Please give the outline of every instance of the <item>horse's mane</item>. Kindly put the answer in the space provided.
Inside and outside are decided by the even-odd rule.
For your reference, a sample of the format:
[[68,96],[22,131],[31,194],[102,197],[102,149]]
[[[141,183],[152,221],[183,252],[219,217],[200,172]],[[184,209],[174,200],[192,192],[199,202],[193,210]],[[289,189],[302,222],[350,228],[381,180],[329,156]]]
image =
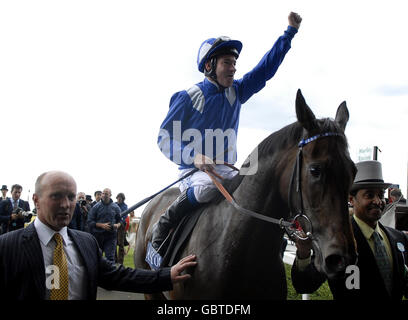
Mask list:
[[[343,131],[336,122],[329,118],[322,118],[324,119],[315,120],[316,128],[305,137],[303,137],[304,129],[302,125],[298,122],[294,122],[271,134],[266,138],[257,146],[258,150],[258,160],[261,160],[275,153],[275,152],[287,149],[297,146],[301,139],[311,137],[317,134],[329,132],[340,135],[333,139],[333,143],[329,143],[328,162],[328,168],[336,168],[336,170],[331,170],[330,175],[342,182],[341,178],[347,168],[342,165],[348,163],[346,158],[348,146],[346,138]],[[237,174],[233,179],[223,181],[223,185],[231,195],[243,181],[244,175]],[[221,194],[213,201],[218,202],[222,200],[223,196]],[[246,160],[241,168],[250,165]],[[348,188],[348,186],[344,186],[344,188]]]
[[258,146],[258,155],[259,159],[272,154],[278,150],[284,150],[298,145],[298,144],[302,139],[311,137],[318,134],[330,132],[331,133],[335,133],[339,135],[338,139],[332,141],[336,142],[329,145],[334,147],[329,151],[337,151],[336,154],[345,152],[344,151],[348,147],[346,138],[343,131],[335,121],[329,118],[322,118],[324,119],[315,120],[315,129],[307,134],[307,136],[303,136],[304,132],[303,126],[298,122],[293,123],[273,133],[263,140]]
[[269,155],[274,153],[276,150],[280,150],[285,149],[298,143],[302,137],[303,129],[299,122],[296,122],[286,126],[279,130],[271,134],[261,142],[258,146],[258,157],[262,158]]
[[311,137],[320,133],[324,133],[329,132],[338,134],[342,137],[341,142],[338,147],[342,149],[347,146],[347,142],[345,138],[343,130],[339,126],[333,119],[327,118],[315,120],[316,127],[313,131],[309,132],[307,136],[303,137],[304,132],[304,128],[299,122],[295,122],[273,133],[263,140],[258,146],[258,154],[260,158],[270,155],[276,151],[288,148],[292,146],[297,146],[301,139]]

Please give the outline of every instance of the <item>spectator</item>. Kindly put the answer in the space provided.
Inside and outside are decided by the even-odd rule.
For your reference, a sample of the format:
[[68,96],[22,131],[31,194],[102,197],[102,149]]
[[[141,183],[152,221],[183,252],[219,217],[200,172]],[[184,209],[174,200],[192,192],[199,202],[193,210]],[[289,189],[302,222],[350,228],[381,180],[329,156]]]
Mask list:
[[77,202],[81,200],[85,201],[86,200],[86,196],[85,192],[78,192],[77,197]]
[[135,248],[135,246],[136,237],[138,230],[139,226],[140,218],[136,218],[135,215],[134,211],[133,211],[129,213],[128,219],[127,221],[128,225],[127,240],[129,245],[127,250],[127,254],[129,252],[130,248]]
[[7,194],[8,190],[7,185],[2,185],[1,191],[2,195],[1,194],[0,203],[3,199],[4,200],[10,199],[7,196]]
[[77,230],[89,232],[88,223],[87,224],[88,212],[90,211],[91,207],[87,202],[85,199],[85,193],[83,192],[79,192],[76,198],[77,200],[73,216],[69,225],[68,226],[69,228]]
[[99,202],[102,196],[102,191],[98,191],[100,190],[96,191],[95,191],[94,195],[95,199],[96,200],[92,202],[91,207],[92,207],[97,203]]
[[16,230],[24,227],[24,223],[30,221],[31,217],[27,217],[22,214],[30,211],[30,207],[28,202],[21,199],[20,198],[23,187],[17,183],[12,186],[11,193],[12,197],[10,199],[4,200],[0,202],[0,213],[3,233]]
[[[39,176],[36,182],[33,200],[37,210],[38,218],[26,228],[0,236],[0,300],[25,300],[30,301],[48,299],[85,299],[96,300],[97,286],[110,290],[151,293],[172,289],[172,284],[187,280],[191,276],[187,274],[179,275],[187,268],[195,266],[194,256],[188,256],[171,268],[166,268],[156,271],[126,268],[122,266],[117,267],[102,256],[95,238],[87,233],[66,228],[73,214],[76,203],[76,181],[69,175],[62,172],[48,172]],[[54,287],[58,279],[59,288]],[[58,277],[54,270],[58,267]]]
[[128,216],[127,216],[125,220],[126,220],[125,231],[128,232],[130,231],[130,227],[131,221],[134,217],[134,210],[130,212]]
[[85,222],[84,224],[83,216],[81,208],[79,204],[79,200],[77,199],[80,199],[82,195],[82,192],[79,192],[76,197],[77,200],[72,218],[68,226],[71,230],[72,229],[83,231]]
[[[403,295],[408,295],[406,262],[408,258],[406,250],[408,246],[408,237],[401,232],[391,228],[383,226],[379,221],[385,204],[384,194],[385,190],[390,184],[383,181],[381,163],[377,161],[364,161],[356,164],[358,171],[351,189],[349,198],[353,208],[352,226],[357,248],[358,258],[355,266],[359,270],[352,275],[345,274],[342,278],[328,280],[334,299],[358,301],[363,299],[372,300],[401,300]],[[312,246],[310,239],[296,241],[297,251],[295,260],[292,269],[292,282],[297,292],[302,293],[311,293],[318,289],[326,279],[325,275],[316,269],[313,262],[316,257],[310,254]],[[352,282],[347,280],[349,275],[355,277]]]
[[92,207],[92,201],[93,203],[92,196],[90,195],[86,195],[86,201],[89,206]]
[[[128,216],[128,214],[124,215],[126,216],[121,216],[121,224],[117,231],[117,238],[118,252],[115,251],[116,261],[118,263],[123,264],[124,258],[125,253],[124,248],[126,240],[125,233],[126,219]],[[123,201],[125,201],[125,197],[124,193],[118,193],[117,198],[116,196],[117,201],[116,203],[119,207],[121,211],[122,212],[128,209],[128,208],[127,204]]]
[[89,232],[89,229],[87,221],[88,217],[88,215],[92,207],[91,206],[86,199],[86,195],[84,192],[80,192],[77,196],[77,203],[79,206],[81,212],[82,222],[82,229],[80,230],[84,231]]
[[396,202],[396,203],[404,205],[406,204],[406,200],[403,195],[400,189],[396,188],[391,191],[390,196],[392,200],[392,202]]
[[[121,212],[123,212],[128,209],[128,205],[123,201],[125,201],[125,197],[124,193],[118,193],[117,198],[116,196],[117,201],[116,203],[119,207],[121,210]],[[122,220],[123,225],[126,225],[126,219],[128,215],[127,213],[125,216],[121,217],[121,222]]]
[[117,240],[117,230],[121,225],[120,210],[119,206],[112,201],[111,196],[111,191],[109,188],[105,188],[102,193],[102,200],[93,206],[88,216],[88,224],[90,231],[96,238],[100,247],[108,260],[115,262],[115,255]]
[[[3,185],[1,189],[1,192],[0,203],[4,200],[10,199],[7,196],[8,189],[6,185]],[[0,215],[0,236],[3,232],[3,223],[8,223],[8,219]]]
[[[175,93],[171,98],[169,111],[160,128],[158,144],[164,155],[179,166],[181,176],[196,168],[201,169],[180,184],[181,194],[168,208],[153,227],[151,244],[157,252],[161,247],[159,254],[163,255],[166,250],[167,245],[162,245],[170,230],[175,227],[184,216],[202,204],[210,202],[218,192],[210,177],[202,171],[206,170],[215,172],[223,178],[231,178],[238,173],[223,163],[232,164],[236,163],[236,140],[238,129],[241,106],[256,93],[265,87],[267,81],[273,77],[291,46],[291,41],[299,29],[302,19],[298,14],[291,12],[288,18],[289,26],[283,34],[255,67],[238,80],[234,80],[236,69],[236,62],[242,48],[242,43],[236,40],[232,40],[226,37],[212,38],[205,40],[199,48],[197,61],[198,69],[205,76],[204,80],[188,89]],[[182,139],[180,135],[184,136],[182,129],[187,131],[192,130],[197,133],[195,143]],[[217,157],[216,165],[212,160]],[[218,133],[213,135],[207,132]]]
[[396,224],[397,219],[396,214],[396,207],[399,205],[406,205],[406,200],[403,196],[401,190],[397,188],[398,189],[392,189],[390,193],[390,202],[385,208],[384,213],[381,218],[380,221],[384,226],[387,226],[392,228],[396,228],[397,222]]

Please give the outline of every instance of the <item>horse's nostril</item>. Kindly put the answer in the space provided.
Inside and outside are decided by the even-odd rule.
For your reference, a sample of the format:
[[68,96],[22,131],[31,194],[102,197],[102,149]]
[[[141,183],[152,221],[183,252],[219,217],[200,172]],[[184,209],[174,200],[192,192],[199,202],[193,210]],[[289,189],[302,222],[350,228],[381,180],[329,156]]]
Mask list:
[[344,271],[345,267],[345,260],[343,256],[337,254],[334,254],[330,255],[325,259],[326,265],[329,271],[334,272],[339,272]]

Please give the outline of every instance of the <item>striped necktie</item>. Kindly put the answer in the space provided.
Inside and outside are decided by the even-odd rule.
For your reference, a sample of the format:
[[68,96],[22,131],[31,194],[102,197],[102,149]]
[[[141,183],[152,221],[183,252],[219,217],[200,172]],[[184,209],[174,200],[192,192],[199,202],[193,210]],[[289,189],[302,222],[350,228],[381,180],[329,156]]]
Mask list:
[[380,272],[384,281],[387,290],[391,295],[392,285],[392,272],[391,263],[384,244],[379,235],[376,231],[374,231],[372,237],[374,241],[374,252],[377,264]]
[[53,238],[56,242],[56,246],[54,250],[53,257],[53,262],[54,266],[58,267],[59,272],[59,276],[54,283],[55,288],[51,289],[50,298],[52,300],[68,300],[68,282],[69,284],[68,276],[68,272],[67,261],[66,256],[63,249],[63,241],[62,237],[59,233],[55,233]]

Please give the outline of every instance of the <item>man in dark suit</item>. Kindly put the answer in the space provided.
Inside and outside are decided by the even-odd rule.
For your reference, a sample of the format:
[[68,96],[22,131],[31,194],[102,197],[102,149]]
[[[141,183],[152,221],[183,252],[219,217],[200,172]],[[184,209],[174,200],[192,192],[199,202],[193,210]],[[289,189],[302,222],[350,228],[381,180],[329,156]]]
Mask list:
[[8,190],[7,185],[2,185],[2,188],[0,189],[1,193],[0,198],[0,203],[3,200],[10,199],[7,196],[7,194]]
[[[350,194],[350,202],[353,208],[352,226],[357,247],[358,259],[356,264],[347,268],[345,274],[336,279],[329,279],[328,282],[334,298],[340,300],[378,299],[383,300],[401,300],[402,296],[408,294],[407,277],[408,270],[407,259],[408,237],[403,233],[390,227],[385,227],[379,222],[385,206],[384,194],[385,190],[390,184],[383,181],[381,163],[377,161],[364,161],[356,164],[358,170]],[[318,289],[322,283],[326,280],[326,276],[316,269],[313,262],[315,255],[311,255],[311,240],[298,240],[296,244],[297,248],[296,258],[292,267],[292,280],[294,287],[298,293],[311,293]]]
[[97,286],[110,290],[147,293],[164,291],[172,289],[172,284],[190,279],[190,274],[181,274],[187,268],[195,266],[195,255],[187,256],[171,268],[166,268],[156,271],[126,268],[121,265],[117,267],[103,257],[97,243],[96,239],[88,233],[67,228],[73,214],[76,203],[76,182],[71,176],[65,173],[56,171],[42,174],[37,179],[33,199],[37,212],[37,219],[26,228],[5,234],[0,237],[0,300],[9,299],[52,299],[56,297],[63,299],[96,299]]
[[11,189],[11,193],[12,197],[8,199],[1,201],[0,206],[0,222],[2,225],[3,233],[20,229],[24,227],[25,222],[29,222],[29,219],[23,215],[23,212],[30,212],[30,207],[28,202],[21,199],[20,198],[22,190],[22,186],[18,184],[14,184]]

